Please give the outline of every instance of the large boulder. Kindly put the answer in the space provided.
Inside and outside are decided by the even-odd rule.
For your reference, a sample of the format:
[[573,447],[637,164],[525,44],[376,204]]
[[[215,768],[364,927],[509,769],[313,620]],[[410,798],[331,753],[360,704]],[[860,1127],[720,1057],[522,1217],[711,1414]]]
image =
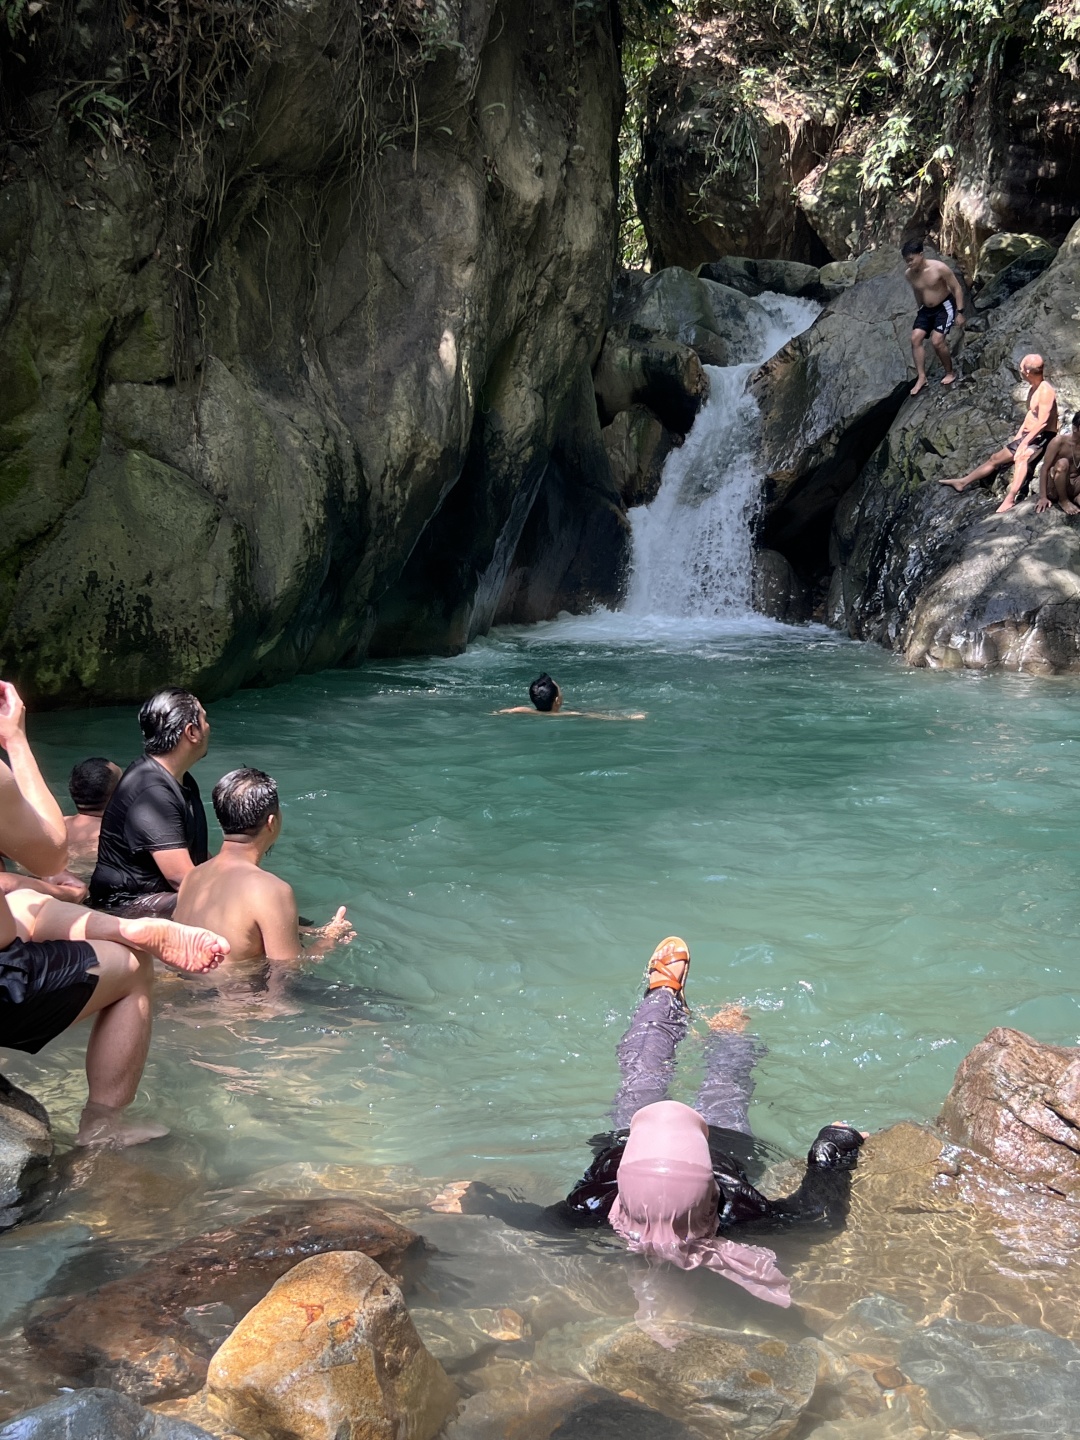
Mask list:
[[949,1138],[984,1155],[1017,1179],[1040,1183],[1068,1196],[1080,1193],[1080,1049],[1043,1044],[1018,1031],[998,1027],[964,1058],[942,1110],[940,1124]]
[[390,1274],[401,1279],[422,1253],[423,1243],[417,1235],[371,1207],[347,1200],[318,1200],[289,1203],[230,1228],[189,1240],[163,1253],[132,1274],[35,1315],[24,1329],[29,1346],[63,1375],[89,1384],[106,1384],[147,1401],[193,1393],[204,1380],[214,1337],[195,1323],[200,1310],[211,1305],[234,1319],[264,1295],[270,1286],[301,1257],[336,1251],[354,1251],[374,1258]]
[[181,1419],[156,1415],[142,1407],[129,1397],[110,1389],[88,1388],[59,1397],[33,1410],[22,1413],[0,1427],[0,1440],[211,1440],[210,1433]]
[[728,256],[699,265],[697,273],[701,278],[713,281],[753,297],[769,292],[800,298],[821,299],[830,298],[821,283],[820,271],[817,267],[797,262],[778,259],[756,259],[734,256]]
[[[123,69],[189,42],[151,7],[112,27],[72,27],[51,5],[23,15],[42,66],[17,69],[38,147],[5,150],[0,206],[0,646],[6,672],[37,705],[138,700],[165,682],[212,694],[364,657],[374,637],[378,649],[458,649],[491,623],[531,507],[550,481],[607,507],[601,446],[576,465],[559,427],[604,329],[614,246],[614,146],[623,95],[611,14],[599,8],[566,45],[562,4],[499,8],[484,0],[340,8],[333,0],[300,0],[233,29],[221,52],[193,26],[184,64],[145,79],[167,111],[148,148],[142,130],[102,146],[69,107],[100,76],[107,100],[126,94]],[[585,545],[589,523],[570,507],[567,520]],[[192,93],[204,97],[203,115],[183,110]]]
[[48,1177],[54,1149],[47,1111],[35,1098],[0,1075],[0,1230],[10,1228],[30,1212]]
[[897,412],[911,385],[910,333],[915,304],[897,251],[886,248],[851,262],[851,282],[823,312],[812,327],[793,340],[756,373],[749,387],[761,410],[762,450],[766,480],[762,544],[782,551],[801,569],[820,569],[830,521],[840,497],[853,484]]
[[608,457],[613,481],[625,506],[630,507],[649,503],[655,498],[660,486],[664,464],[677,439],[645,405],[635,405],[617,414],[601,433]]
[[455,1387],[418,1338],[399,1289],[375,1262],[357,1253],[332,1253],[303,1261],[277,1282],[267,1296],[248,1313],[214,1356],[207,1377],[207,1402],[229,1427],[242,1435],[268,1440],[368,1440],[374,1437],[432,1440],[460,1398]]
[[697,353],[691,346],[669,338],[635,339],[612,328],[606,336],[594,375],[595,392],[602,422],[606,427],[620,412],[642,404],[657,417],[665,428],[677,434],[686,435],[709,394],[709,382]]
[[967,379],[951,394],[934,385],[902,407],[882,446],[837,509],[832,539],[833,574],[826,618],[858,638],[871,639],[901,653],[912,664],[936,667],[1003,667],[1049,673],[1080,669],[1080,540],[1057,509],[1036,516],[1033,498],[1000,515],[994,513],[1007,476],[1000,473],[994,493],[975,487],[959,495],[936,481],[968,472],[1014,433],[1022,417],[1027,388],[1017,382],[1017,363],[1027,351],[1045,355],[1063,421],[1080,407],[1080,334],[1072,318],[1080,306],[1080,225],[1076,226],[1051,266],[1036,280],[989,315],[985,333],[974,337],[964,363]]

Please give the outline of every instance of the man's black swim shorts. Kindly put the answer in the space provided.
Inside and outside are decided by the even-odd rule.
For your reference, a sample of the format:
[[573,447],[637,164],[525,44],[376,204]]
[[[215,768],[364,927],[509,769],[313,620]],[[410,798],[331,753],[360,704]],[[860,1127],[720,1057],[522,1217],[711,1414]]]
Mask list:
[[912,328],[929,334],[935,330],[946,336],[952,328],[955,318],[955,304],[949,296],[938,306],[924,306],[919,309]]
[[[1029,443],[1031,452],[1029,464],[1032,470],[1038,464],[1049,444],[1057,432],[1050,430],[1042,430],[1029,439]],[[1014,456],[1022,443],[1019,438],[1007,442],[1005,448]]]
[[0,952],[0,1047],[36,1053],[73,1023],[90,999],[97,984],[98,975],[87,972],[97,963],[93,945],[83,941],[55,941],[27,942],[17,939]]

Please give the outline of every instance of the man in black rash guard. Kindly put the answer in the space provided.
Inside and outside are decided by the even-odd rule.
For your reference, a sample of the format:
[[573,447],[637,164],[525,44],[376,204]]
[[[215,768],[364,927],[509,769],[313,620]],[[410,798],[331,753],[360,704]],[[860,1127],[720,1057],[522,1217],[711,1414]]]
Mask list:
[[747,1018],[734,1006],[710,1020],[705,1077],[693,1108],[663,1098],[674,1070],[676,1047],[687,1031],[688,1013],[683,993],[690,953],[679,937],[668,937],[650,959],[647,990],[617,1050],[622,1079],[612,1112],[616,1130],[592,1140],[595,1159],[565,1201],[546,1207],[515,1201],[478,1182],[448,1187],[432,1208],[496,1217],[516,1227],[556,1232],[608,1223],[637,1251],[685,1268],[707,1265],[756,1295],[779,1305],[791,1304],[788,1287],[771,1251],[727,1240],[734,1226],[745,1234],[772,1231],[798,1224],[837,1229],[846,1221],[851,1175],[864,1136],[844,1123],[823,1126],[810,1149],[803,1181],[792,1195],[771,1200],[753,1185],[769,1156],[749,1133],[748,1108],[753,1089],[752,1070],[763,1049],[740,1031]]
[[208,828],[199,788],[189,769],[208,752],[210,727],[203,705],[187,691],[173,688],[159,692],[144,704],[138,717],[144,738],[144,755],[127,767],[106,807],[101,823],[97,862],[90,884],[89,905],[123,917],[171,916],[183,876],[208,859]]

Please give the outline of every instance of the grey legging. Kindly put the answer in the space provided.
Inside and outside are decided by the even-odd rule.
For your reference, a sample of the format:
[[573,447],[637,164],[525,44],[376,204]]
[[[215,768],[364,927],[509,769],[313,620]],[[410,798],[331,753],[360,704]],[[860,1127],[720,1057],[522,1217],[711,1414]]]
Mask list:
[[[627,1128],[633,1115],[644,1106],[665,1099],[674,1072],[676,1049],[688,1029],[687,1014],[671,989],[660,988],[645,994],[618,1046],[617,1053],[622,1079],[611,1111],[615,1130]],[[705,1075],[693,1107],[710,1125],[749,1133],[748,1110],[754,1087],[752,1068],[765,1049],[755,1037],[728,1031],[716,1031],[707,1036]]]

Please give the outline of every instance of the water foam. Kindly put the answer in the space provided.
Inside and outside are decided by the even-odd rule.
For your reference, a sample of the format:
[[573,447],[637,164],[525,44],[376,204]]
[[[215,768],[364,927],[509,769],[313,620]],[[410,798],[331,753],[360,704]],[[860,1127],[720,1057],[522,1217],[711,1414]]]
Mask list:
[[763,467],[759,453],[759,412],[755,399],[745,391],[749,376],[793,337],[812,325],[821,308],[816,302],[769,294],[758,298],[747,337],[748,362],[728,367],[706,366],[711,392],[681,448],[672,451],[666,462],[658,495],[650,505],[631,510],[632,558],[625,612],[635,615],[693,618],[747,616],[752,610],[753,553],[752,526],[760,501]]

